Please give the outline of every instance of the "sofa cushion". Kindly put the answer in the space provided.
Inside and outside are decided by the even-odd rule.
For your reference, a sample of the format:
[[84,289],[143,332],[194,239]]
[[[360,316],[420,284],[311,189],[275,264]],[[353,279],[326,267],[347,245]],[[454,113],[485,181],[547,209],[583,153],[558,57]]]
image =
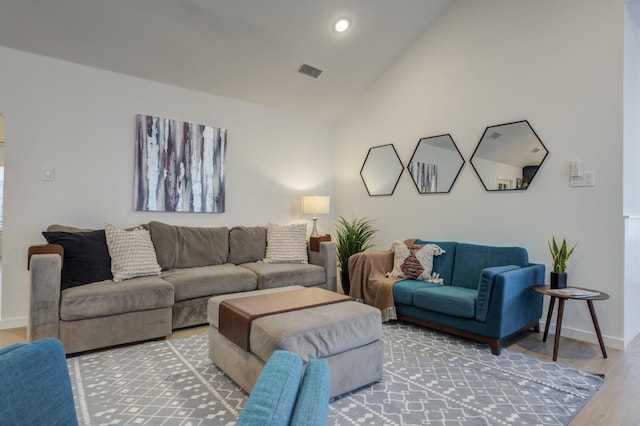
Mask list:
[[112,279],[111,263],[104,230],[97,230],[89,232],[43,232],[45,239],[51,244],[57,244],[62,246],[64,250],[61,290],[98,281],[108,280]]
[[300,263],[304,264],[308,263],[307,224],[278,225],[269,223],[266,227],[267,233],[267,243],[264,262],[271,263]]
[[88,228],[81,228],[64,225],[63,225],[54,224],[47,227],[47,231],[54,232],[71,232],[75,233],[82,232],[91,232],[95,230],[96,229]]
[[311,264],[294,264],[272,263],[255,262],[253,263],[246,263],[239,266],[252,271],[258,276],[257,289],[263,289],[281,287],[294,285],[311,286],[322,284],[326,282],[326,276],[324,268],[320,266]]
[[420,288],[439,287],[440,285],[435,283],[427,282],[419,280],[402,280],[397,282],[393,286],[393,296],[395,303],[398,303],[408,305],[413,305],[413,294],[416,290]]
[[225,227],[213,227],[207,228],[176,226],[153,221],[149,225],[152,240],[156,251],[158,262],[163,270],[178,268],[186,268],[225,264],[227,260],[229,251],[229,230]]
[[458,243],[456,242],[442,242],[422,240],[416,240],[415,244],[436,244],[445,252],[440,255],[433,258],[433,272],[438,273],[443,280],[443,285],[451,285],[452,283],[454,261],[455,261],[456,250]]
[[137,311],[141,311],[172,306],[174,302],[174,290],[173,285],[159,277],[149,276],[135,278],[119,283],[108,280],[66,289],[61,293],[60,310],[60,318],[65,321],[70,321],[114,315]]
[[482,270],[488,267],[514,265],[522,267],[528,265],[528,257],[526,249],[519,247],[497,247],[463,243],[459,243],[457,246],[452,281],[452,285],[473,289],[477,289]]
[[111,269],[113,276],[113,281],[117,282],[137,277],[145,276],[160,275],[161,269],[157,261],[155,250],[148,231],[142,228],[137,228],[131,231],[117,228],[110,224],[105,224],[105,234],[108,248],[111,259]]
[[253,262],[264,259],[265,255],[267,240],[266,234],[267,232],[264,226],[247,227],[241,226],[237,226],[230,229],[229,234],[229,253],[228,262],[238,265],[244,263]]
[[244,268],[231,264],[218,265],[179,269],[174,269],[162,272],[162,278],[174,285],[175,301],[180,301],[192,299],[200,297],[255,290],[257,286],[257,278],[256,274]]
[[475,318],[475,307],[477,294],[476,290],[461,287],[451,286],[437,286],[437,287],[418,288],[414,293],[414,305],[420,308],[457,317],[468,318]]

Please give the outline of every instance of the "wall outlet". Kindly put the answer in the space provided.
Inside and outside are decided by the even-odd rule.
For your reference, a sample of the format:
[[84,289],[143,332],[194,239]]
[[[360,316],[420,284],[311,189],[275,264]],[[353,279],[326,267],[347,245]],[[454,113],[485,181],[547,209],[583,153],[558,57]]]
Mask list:
[[582,172],[579,176],[570,176],[570,187],[591,187],[595,186],[595,172],[591,171]]

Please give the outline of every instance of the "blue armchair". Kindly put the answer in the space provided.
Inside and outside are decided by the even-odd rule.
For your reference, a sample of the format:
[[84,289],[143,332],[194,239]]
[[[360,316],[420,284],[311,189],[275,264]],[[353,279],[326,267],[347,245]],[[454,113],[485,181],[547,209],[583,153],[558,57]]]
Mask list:
[[263,369],[236,424],[238,426],[251,426],[255,425],[272,426],[294,425],[299,426],[326,426],[328,418],[329,390],[329,370],[328,363],[323,359],[313,359],[308,361],[303,375],[303,366],[300,357],[293,352],[277,350],[270,357]]
[[53,425],[70,426],[78,424],[70,379],[64,351],[62,344],[57,339],[42,339],[29,344],[19,343],[0,349],[0,424],[10,426],[25,425]]

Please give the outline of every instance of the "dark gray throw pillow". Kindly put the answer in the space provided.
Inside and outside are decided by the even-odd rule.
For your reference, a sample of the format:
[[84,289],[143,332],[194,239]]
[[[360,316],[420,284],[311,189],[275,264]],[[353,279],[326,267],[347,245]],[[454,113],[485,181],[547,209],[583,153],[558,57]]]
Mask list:
[[64,250],[61,290],[94,282],[112,279],[111,266],[111,259],[109,255],[104,229],[88,232],[42,232],[48,243],[61,245]]

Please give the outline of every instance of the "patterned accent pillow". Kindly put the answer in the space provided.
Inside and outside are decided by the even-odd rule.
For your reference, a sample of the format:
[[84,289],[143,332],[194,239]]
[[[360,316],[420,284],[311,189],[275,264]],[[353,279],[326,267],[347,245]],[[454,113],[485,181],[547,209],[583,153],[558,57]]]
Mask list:
[[118,282],[136,277],[145,276],[159,276],[162,271],[157,261],[156,253],[150,235],[149,231],[139,227],[130,231],[119,229],[110,224],[105,224],[105,234],[108,248],[111,259],[111,269],[113,276],[113,281]]
[[394,254],[394,263],[393,270],[387,275],[407,279],[413,279],[427,281],[433,281],[432,271],[433,267],[433,256],[443,254],[445,251],[435,244],[409,244],[399,241],[395,241],[390,248]]
[[266,225],[267,235],[267,243],[265,257],[262,262],[269,263],[293,263],[308,264],[307,241],[307,223],[280,226],[270,223]]

